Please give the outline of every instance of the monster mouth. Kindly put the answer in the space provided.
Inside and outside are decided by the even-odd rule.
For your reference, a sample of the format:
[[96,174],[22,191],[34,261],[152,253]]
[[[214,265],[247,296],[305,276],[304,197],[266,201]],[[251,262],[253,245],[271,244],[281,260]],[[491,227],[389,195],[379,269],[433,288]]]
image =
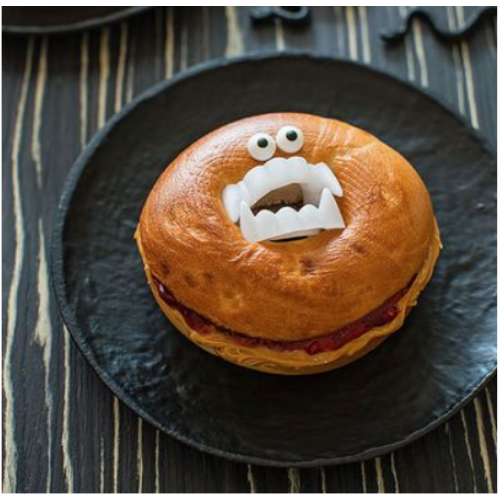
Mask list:
[[[311,164],[302,157],[297,156],[289,158],[274,158],[261,165],[251,168],[240,182],[226,186],[222,194],[222,201],[228,216],[233,222],[238,224],[245,239],[252,243],[265,240],[279,240],[310,236],[324,230],[345,228],[345,223],[334,196],[343,196],[343,191],[334,173],[325,163]],[[293,188],[298,186],[301,196],[300,209],[297,203],[297,190]],[[276,211],[272,211],[276,206],[281,207]]]

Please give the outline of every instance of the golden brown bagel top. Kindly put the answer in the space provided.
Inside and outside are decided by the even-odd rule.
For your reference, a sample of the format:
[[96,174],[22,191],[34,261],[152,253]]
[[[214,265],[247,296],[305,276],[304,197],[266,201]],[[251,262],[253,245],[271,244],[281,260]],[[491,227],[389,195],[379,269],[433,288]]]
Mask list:
[[[288,341],[309,338],[334,331],[364,316],[408,284],[425,262],[433,232],[433,211],[429,195],[420,177],[401,155],[368,133],[343,122],[305,114],[281,113],[256,116],[229,124],[200,139],[176,158],[159,178],[148,198],[141,215],[139,228],[145,262],[154,276],[167,286],[180,302],[218,325],[252,336]],[[247,142],[252,135],[263,132],[275,137],[279,129],[286,125],[298,126],[304,133],[304,145],[299,154],[310,163],[324,162],[334,171],[344,190],[344,196],[337,200],[347,226],[344,230],[329,230],[303,240],[285,243],[249,243],[242,236],[238,227],[228,218],[222,203],[222,190],[226,185],[240,181],[251,168],[263,163],[253,159],[247,151]],[[277,149],[275,156],[293,157]]]

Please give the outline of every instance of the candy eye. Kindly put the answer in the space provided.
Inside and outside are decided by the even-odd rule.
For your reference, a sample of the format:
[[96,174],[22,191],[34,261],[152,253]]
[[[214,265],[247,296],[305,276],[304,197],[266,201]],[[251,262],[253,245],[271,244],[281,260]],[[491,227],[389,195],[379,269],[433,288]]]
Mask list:
[[285,126],[280,129],[276,137],[276,141],[279,148],[283,151],[287,153],[294,153],[298,151],[303,147],[304,139],[302,131],[296,127],[292,126]]
[[263,133],[259,133],[251,137],[248,143],[248,150],[251,156],[255,159],[261,161],[265,161],[271,158],[274,154],[276,150],[276,144],[273,138],[268,135]]

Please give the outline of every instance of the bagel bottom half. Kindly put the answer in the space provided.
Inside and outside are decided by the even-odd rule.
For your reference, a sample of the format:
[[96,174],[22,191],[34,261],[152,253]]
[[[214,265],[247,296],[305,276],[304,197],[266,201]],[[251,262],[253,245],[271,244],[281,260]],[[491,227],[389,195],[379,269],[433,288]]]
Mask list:
[[438,226],[434,220],[434,229],[427,257],[406,293],[396,303],[398,313],[393,320],[381,326],[373,328],[335,350],[310,354],[304,350],[278,351],[262,345],[248,346],[236,342],[230,335],[214,326],[209,333],[200,333],[189,327],[182,313],[177,309],[168,305],[160,296],[142,249],[139,229],[135,236],[142,256],[148,281],[155,298],[164,313],[182,334],[203,349],[228,361],[244,367],[264,372],[285,375],[297,375],[319,373],[338,368],[359,359],[376,347],[391,334],[403,325],[405,318],[416,304],[419,295],[431,278],[441,247]]

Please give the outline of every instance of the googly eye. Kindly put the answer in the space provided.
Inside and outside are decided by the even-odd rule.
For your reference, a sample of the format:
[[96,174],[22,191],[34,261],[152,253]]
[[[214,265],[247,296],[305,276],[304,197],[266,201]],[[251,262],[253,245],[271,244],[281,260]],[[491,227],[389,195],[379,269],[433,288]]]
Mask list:
[[302,148],[304,141],[304,137],[302,132],[299,128],[292,126],[285,126],[280,129],[276,137],[276,141],[279,148],[283,151],[287,153],[294,153],[298,151]]
[[261,161],[265,161],[271,158],[274,154],[276,150],[276,143],[274,139],[267,134],[259,133],[251,137],[248,143],[248,150],[251,156],[255,159]]

